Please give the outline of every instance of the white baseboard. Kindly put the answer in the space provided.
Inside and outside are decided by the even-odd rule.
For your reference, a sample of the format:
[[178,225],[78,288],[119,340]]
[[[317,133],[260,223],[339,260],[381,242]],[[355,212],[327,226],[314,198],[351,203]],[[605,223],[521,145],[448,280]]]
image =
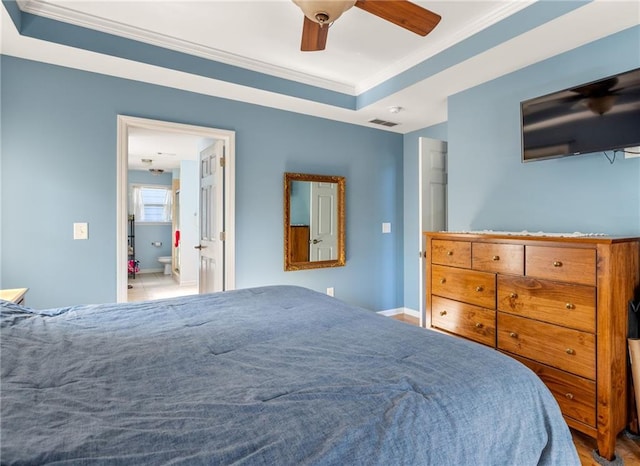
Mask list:
[[137,273],[138,274],[157,273],[162,273],[164,272],[164,268],[148,268],[144,269],[140,269]]
[[381,315],[388,316],[400,315],[403,314],[420,319],[420,311],[404,307],[400,308],[386,310],[376,312]]

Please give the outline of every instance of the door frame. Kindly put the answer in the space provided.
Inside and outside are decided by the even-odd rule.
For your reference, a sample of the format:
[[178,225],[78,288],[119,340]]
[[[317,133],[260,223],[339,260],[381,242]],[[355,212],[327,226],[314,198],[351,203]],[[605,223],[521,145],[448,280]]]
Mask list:
[[187,134],[210,138],[223,140],[227,149],[225,153],[224,198],[224,213],[225,239],[223,251],[225,263],[224,290],[230,290],[235,288],[235,131],[226,130],[123,115],[117,115],[116,216],[116,302],[127,302],[127,223],[128,201],[128,140],[129,128],[134,127],[171,133]]

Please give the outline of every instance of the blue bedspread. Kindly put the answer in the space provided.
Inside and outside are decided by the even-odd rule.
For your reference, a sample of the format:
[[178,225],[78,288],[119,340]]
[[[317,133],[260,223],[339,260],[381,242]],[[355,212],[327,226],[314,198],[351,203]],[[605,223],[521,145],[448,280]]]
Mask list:
[[161,464],[340,465],[580,465],[572,440],[553,397],[534,374],[517,362],[487,347],[398,322],[304,288],[285,286],[250,289],[140,303],[86,306],[31,312],[3,306],[1,336],[1,464],[88,464],[157,465]]

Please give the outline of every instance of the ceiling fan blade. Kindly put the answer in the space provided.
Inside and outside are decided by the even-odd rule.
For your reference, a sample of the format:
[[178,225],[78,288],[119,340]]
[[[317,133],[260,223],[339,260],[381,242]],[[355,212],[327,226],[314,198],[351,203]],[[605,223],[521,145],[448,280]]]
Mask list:
[[569,90],[585,96],[592,96],[605,95],[613,92],[612,88],[614,88],[618,83],[618,78],[614,77],[609,79],[577,87]]
[[357,0],[355,6],[383,19],[391,22],[410,31],[422,36],[425,36],[434,29],[441,19],[441,16],[407,0]]
[[304,16],[303,30],[301,44],[301,51],[319,51],[325,49],[329,27],[328,25],[322,26],[315,22]]

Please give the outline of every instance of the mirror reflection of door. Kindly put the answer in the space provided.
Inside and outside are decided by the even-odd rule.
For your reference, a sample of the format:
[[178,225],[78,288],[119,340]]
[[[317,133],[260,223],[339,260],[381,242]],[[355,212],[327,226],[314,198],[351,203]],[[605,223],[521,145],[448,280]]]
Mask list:
[[337,259],[337,183],[317,182],[310,182],[310,261],[316,261],[333,260]]

